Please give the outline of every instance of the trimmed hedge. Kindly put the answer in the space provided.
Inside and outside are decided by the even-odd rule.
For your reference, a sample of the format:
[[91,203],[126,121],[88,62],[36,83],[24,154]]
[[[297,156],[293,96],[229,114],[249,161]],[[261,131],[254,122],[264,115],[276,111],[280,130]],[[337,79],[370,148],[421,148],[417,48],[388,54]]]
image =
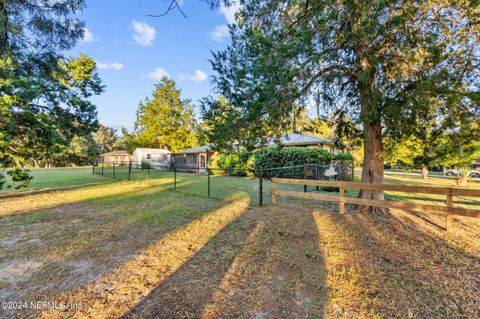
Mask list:
[[254,165],[255,169],[263,168],[266,169],[282,167],[287,167],[308,164],[328,164],[332,159],[332,155],[330,152],[317,148],[295,147],[269,147],[258,151],[254,154],[255,158],[255,163]]
[[354,161],[354,156],[351,154],[347,152],[342,152],[335,154],[332,158],[332,160],[349,161]]
[[[335,155],[319,148],[295,147],[287,147],[283,148],[277,147],[270,147],[265,149],[257,151],[254,155],[255,162],[253,167],[257,170],[263,167],[265,176],[275,177],[298,178],[304,178],[305,174],[305,164],[318,164],[318,172],[320,180],[325,172],[332,164],[338,173],[338,180],[351,180],[351,175],[352,165],[354,158],[350,153],[343,152]],[[273,169],[283,167],[284,169]]]

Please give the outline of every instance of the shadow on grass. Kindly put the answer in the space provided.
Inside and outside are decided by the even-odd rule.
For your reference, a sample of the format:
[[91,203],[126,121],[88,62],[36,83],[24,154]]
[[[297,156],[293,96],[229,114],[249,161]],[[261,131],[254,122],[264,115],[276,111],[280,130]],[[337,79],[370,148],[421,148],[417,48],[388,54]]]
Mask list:
[[[81,200],[71,203],[29,212],[25,214],[5,217],[0,220],[0,224],[8,225],[8,233],[0,233],[0,244],[12,242],[10,246],[2,248],[0,263],[8,273],[4,273],[6,281],[2,285],[2,295],[14,299],[31,296],[56,298],[58,294],[76,289],[81,285],[95,282],[103,275],[119,267],[130,260],[156,242],[219,208],[229,206],[229,202],[202,198],[190,197],[170,191],[163,187],[146,187],[133,192],[125,184],[126,190],[112,195],[98,196],[93,199]],[[23,272],[14,271],[27,265],[35,264],[36,269],[28,268]],[[13,314],[0,313],[8,316]]]
[[[306,317],[323,318],[324,304],[326,300],[324,288],[324,267],[322,254],[318,249],[318,236],[310,212],[275,207],[277,208],[251,208],[223,229],[213,238],[194,256],[126,313],[122,318],[219,318],[259,317],[278,318]],[[292,225],[292,218],[296,219]]]
[[335,236],[339,242],[346,241],[353,252],[348,255],[348,265],[342,265],[354,270],[360,291],[356,301],[335,300],[336,304],[344,302],[344,312],[355,316],[355,303],[362,304],[369,316],[386,317],[438,318],[477,317],[480,309],[479,284],[480,271],[478,267],[479,259],[452,246],[443,238],[433,233],[422,221],[413,222],[409,219],[403,219],[389,213],[380,216],[368,213],[360,213],[352,215],[330,215],[328,222],[335,226]]

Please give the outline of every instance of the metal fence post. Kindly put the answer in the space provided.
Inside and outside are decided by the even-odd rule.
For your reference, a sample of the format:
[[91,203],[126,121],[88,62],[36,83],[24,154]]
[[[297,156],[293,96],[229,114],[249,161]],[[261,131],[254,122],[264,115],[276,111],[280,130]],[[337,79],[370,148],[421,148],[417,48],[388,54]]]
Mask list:
[[259,205],[262,206],[263,206],[263,168],[260,168],[260,172],[259,189]]
[[150,164],[147,168],[148,174],[148,185],[150,185]]
[[129,164],[128,177],[129,182],[131,179],[132,162],[130,161],[129,160]]
[[[318,162],[316,165],[315,175],[315,179],[318,180],[319,178],[318,179],[319,175],[319,171]],[[320,186],[316,185],[316,191],[319,191],[319,187]]]
[[176,167],[174,167],[174,190],[176,190],[176,174],[177,170],[176,172]]
[[354,162],[352,159],[351,163],[352,175],[352,183],[354,180]]
[[101,175],[104,176],[104,163],[102,160],[101,171]]
[[113,167],[112,165],[113,171],[112,175],[113,173],[113,179],[115,179],[115,162],[113,162]]
[[[308,178],[307,177],[307,164],[304,164],[304,179]],[[304,185],[304,191],[306,194],[307,190],[307,185]]]
[[211,171],[208,167],[207,169],[208,177],[208,197],[210,197],[211,193]]
[[92,175],[95,175],[95,160],[92,165]]

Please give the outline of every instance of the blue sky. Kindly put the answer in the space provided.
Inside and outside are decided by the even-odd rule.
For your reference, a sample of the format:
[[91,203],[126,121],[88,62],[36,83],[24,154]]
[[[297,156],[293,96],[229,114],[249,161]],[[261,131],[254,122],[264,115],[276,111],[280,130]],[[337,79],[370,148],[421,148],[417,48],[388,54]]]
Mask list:
[[98,109],[100,123],[119,129],[122,126],[132,129],[135,118],[135,113],[139,102],[151,94],[158,79],[165,73],[177,82],[178,87],[182,90],[183,97],[192,99],[196,105],[198,99],[212,93],[208,78],[212,73],[210,64],[211,52],[225,48],[229,40],[227,24],[233,21],[234,8],[224,8],[210,9],[207,3],[199,0],[183,0],[182,7],[188,18],[186,19],[176,10],[163,17],[149,17],[148,14],[161,14],[167,9],[168,2],[160,0],[87,0],[87,7],[82,17],[86,24],[85,37],[70,54],[74,55],[85,53],[96,60],[100,75],[107,90],[100,96],[92,98]]

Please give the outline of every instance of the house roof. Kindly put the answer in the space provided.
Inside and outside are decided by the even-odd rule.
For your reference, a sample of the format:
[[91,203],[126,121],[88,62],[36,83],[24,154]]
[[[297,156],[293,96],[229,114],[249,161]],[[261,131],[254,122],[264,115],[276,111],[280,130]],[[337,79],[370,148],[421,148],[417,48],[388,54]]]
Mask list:
[[[333,145],[334,141],[302,133],[293,133],[285,135],[280,137],[279,144],[284,145],[288,145],[292,146],[297,145],[308,145],[325,144],[329,144]],[[272,146],[277,145],[275,138],[271,138],[267,145]]]
[[103,156],[110,155],[125,156],[130,155],[127,151],[123,150],[114,150],[116,151],[112,151],[107,153],[101,154]]
[[[334,141],[302,133],[293,133],[281,136],[279,141],[281,145],[289,146],[314,145],[324,144],[333,145]],[[178,153],[182,154],[186,154],[199,153],[206,152],[211,150],[211,145],[203,145],[205,146],[200,146],[192,148],[186,149]],[[269,146],[273,146],[277,145],[275,138],[272,137],[267,144]]]
[[211,146],[212,145],[203,145],[205,146],[200,146],[192,148],[187,149],[180,152],[181,153],[187,154],[188,153],[197,153],[206,152],[210,150]]
[[135,151],[139,150],[143,152],[156,153],[172,153],[167,149],[150,148],[137,148]]

